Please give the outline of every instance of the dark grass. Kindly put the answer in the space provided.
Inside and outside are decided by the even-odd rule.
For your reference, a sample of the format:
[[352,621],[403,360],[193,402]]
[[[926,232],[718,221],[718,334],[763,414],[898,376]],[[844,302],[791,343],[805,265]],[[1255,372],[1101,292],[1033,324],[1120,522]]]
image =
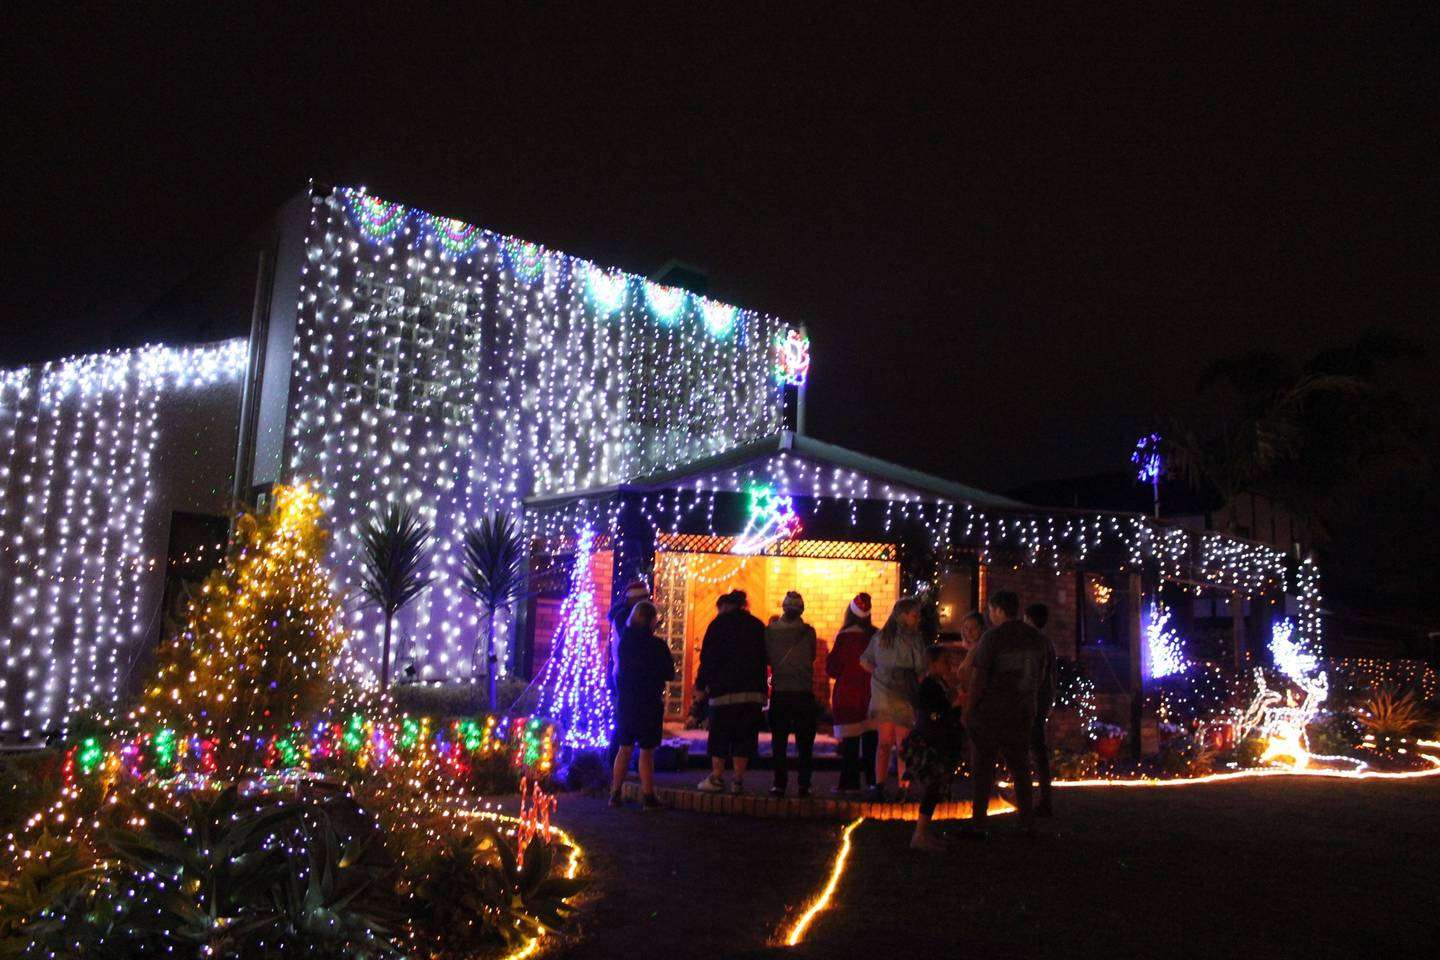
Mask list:
[[554,821],[569,830],[586,852],[585,867],[592,886],[582,898],[576,938],[559,954],[567,958],[659,957],[672,960],[760,955],[792,911],[805,905],[827,873],[843,824],[818,821],[770,820],[665,811],[641,813],[635,805],[610,809],[604,799],[564,794]]
[[796,957],[1384,957],[1440,957],[1440,782],[1324,782],[1286,779],[1161,789],[1085,789],[1060,792],[1059,816],[1038,839],[1020,838],[1008,818],[997,818],[988,844],[958,843],[942,854],[914,855],[906,847],[911,824],[869,821],[856,831],[854,854],[831,909],[821,914],[798,949],[766,947],[777,929],[820,888],[837,845],[839,824],[609,810],[598,800],[564,798],[558,821],[573,829],[588,850],[595,885],[585,904],[582,941],[563,953],[575,957],[662,956],[668,958],[790,954]]

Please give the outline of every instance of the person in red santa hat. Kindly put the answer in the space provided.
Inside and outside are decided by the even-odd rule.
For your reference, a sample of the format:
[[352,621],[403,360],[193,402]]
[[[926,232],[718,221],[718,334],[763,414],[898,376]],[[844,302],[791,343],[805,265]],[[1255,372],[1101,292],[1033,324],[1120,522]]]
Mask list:
[[837,792],[858,793],[862,788],[862,776],[866,785],[873,786],[878,735],[869,717],[871,675],[860,665],[860,659],[876,630],[871,619],[872,599],[868,593],[860,593],[848,604],[842,626],[826,659],[826,674],[835,681],[832,693],[832,711],[835,737],[840,741],[841,772]]

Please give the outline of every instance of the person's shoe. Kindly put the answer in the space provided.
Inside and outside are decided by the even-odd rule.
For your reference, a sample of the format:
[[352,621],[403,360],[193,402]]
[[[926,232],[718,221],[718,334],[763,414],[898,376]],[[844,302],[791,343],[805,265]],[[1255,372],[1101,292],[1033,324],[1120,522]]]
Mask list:
[[877,784],[869,787],[865,794],[865,800],[874,803],[882,803],[886,802],[885,787],[882,785]]
[[664,806],[654,793],[643,795],[641,806],[642,811],[650,811],[663,810]]
[[730,793],[735,796],[739,796],[744,794],[744,788],[743,781],[737,779],[732,782],[730,789]]
[[623,802],[621,791],[611,791],[608,802],[610,807],[616,807],[623,806]]
[[699,783],[697,787],[699,791],[710,793],[723,793],[726,789],[725,778],[712,775],[707,777]]
[[774,798],[781,799],[785,798],[786,790],[784,787],[775,786],[770,789],[770,795]]

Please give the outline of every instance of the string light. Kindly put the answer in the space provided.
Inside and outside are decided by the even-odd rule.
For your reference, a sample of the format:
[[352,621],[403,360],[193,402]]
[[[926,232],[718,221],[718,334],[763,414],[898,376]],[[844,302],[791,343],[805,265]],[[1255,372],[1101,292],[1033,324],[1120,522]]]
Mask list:
[[1153,598],[1148,603],[1144,626],[1145,645],[1148,653],[1147,664],[1149,677],[1157,680],[1182,673],[1190,666],[1183,653],[1183,647],[1178,635],[1171,624],[1172,614],[1168,606]]
[[610,741],[614,726],[613,705],[601,639],[599,618],[596,608],[596,587],[593,568],[594,530],[586,527],[579,536],[569,591],[559,610],[554,650],[535,684],[539,691],[536,714],[554,720],[561,729],[561,745],[574,748],[605,747]]
[[780,540],[796,536],[800,531],[802,524],[794,509],[793,498],[776,492],[772,486],[755,485],[751,488],[749,494],[749,509],[746,527],[735,541],[732,550],[735,554],[746,555],[759,553]]

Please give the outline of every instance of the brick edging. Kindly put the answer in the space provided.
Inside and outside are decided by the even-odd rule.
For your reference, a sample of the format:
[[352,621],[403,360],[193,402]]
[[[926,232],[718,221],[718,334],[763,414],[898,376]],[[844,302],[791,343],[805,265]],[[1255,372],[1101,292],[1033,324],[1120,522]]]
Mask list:
[[[670,787],[656,787],[656,795],[666,807],[691,812],[779,819],[801,819],[846,821],[861,817],[880,820],[915,820],[920,812],[918,802],[886,803],[813,797],[802,799],[796,797],[776,798],[761,794],[748,793],[739,795],[714,793]],[[969,800],[951,800],[938,805],[934,816],[936,820],[968,818],[972,813]],[[638,802],[640,798],[639,783],[628,780],[622,787],[622,795],[627,801]],[[992,812],[1008,811],[1010,806],[996,799],[992,804]]]

